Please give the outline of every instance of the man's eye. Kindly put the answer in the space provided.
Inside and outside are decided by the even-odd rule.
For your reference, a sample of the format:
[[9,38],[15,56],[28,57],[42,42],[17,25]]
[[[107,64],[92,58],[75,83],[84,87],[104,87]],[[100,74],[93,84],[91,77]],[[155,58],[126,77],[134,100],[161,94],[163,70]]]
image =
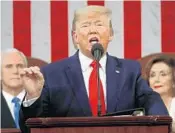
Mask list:
[[11,66],[13,65],[7,65],[4,67],[9,68],[13,67]]
[[84,27],[82,28],[87,27],[88,27],[87,23],[86,25],[82,25],[81,27]]
[[97,26],[102,26],[102,24],[100,23],[98,23]]
[[19,64],[18,67],[19,68],[24,68],[24,65],[23,64]]

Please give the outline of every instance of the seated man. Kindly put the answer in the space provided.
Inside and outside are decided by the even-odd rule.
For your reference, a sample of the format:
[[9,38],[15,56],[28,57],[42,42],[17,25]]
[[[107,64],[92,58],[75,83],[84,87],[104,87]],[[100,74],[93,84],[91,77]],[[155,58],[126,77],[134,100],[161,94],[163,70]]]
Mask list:
[[2,52],[1,55],[1,128],[19,128],[19,123],[18,125],[19,117],[19,113],[20,105],[22,102],[25,95],[25,92],[21,77],[20,76],[20,72],[23,68],[27,67],[27,61],[25,55],[21,52],[16,49],[9,49],[7,50]]

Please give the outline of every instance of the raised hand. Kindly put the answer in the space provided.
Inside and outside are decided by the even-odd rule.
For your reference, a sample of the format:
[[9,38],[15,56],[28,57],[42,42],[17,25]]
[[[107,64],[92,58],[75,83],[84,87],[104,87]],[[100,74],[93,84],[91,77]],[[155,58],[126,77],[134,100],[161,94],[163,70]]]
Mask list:
[[40,72],[40,68],[36,66],[33,67],[25,68],[20,72],[20,75],[22,79],[24,87],[27,93],[27,97],[25,98],[30,99],[35,98],[40,96],[41,94],[42,89],[44,84],[44,78],[42,73]]

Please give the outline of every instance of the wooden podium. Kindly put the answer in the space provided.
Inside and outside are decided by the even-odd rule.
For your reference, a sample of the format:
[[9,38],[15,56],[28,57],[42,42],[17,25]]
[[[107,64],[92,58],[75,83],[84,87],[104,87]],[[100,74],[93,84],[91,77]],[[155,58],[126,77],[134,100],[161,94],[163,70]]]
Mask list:
[[31,133],[171,133],[171,125],[172,121],[171,117],[165,116],[121,116],[117,117],[77,117],[47,118],[31,118],[26,121],[26,124],[28,128],[29,128]]
[[12,128],[3,128],[5,129],[1,129],[0,132],[3,133],[21,133],[21,130],[20,129]]

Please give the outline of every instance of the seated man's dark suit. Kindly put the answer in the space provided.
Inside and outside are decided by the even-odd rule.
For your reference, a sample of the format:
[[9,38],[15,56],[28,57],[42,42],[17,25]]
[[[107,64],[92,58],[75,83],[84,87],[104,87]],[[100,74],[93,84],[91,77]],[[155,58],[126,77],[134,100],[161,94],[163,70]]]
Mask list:
[[4,96],[3,95],[1,91],[1,128],[16,128],[15,122],[13,118],[7,103]]
[[[24,122],[27,118],[32,117],[65,117],[92,116],[92,113],[90,107],[82,73],[78,53],[68,58],[51,64],[44,67],[42,70],[45,80],[45,84],[41,95],[39,99],[29,107],[22,107],[20,114],[21,122],[21,128],[24,129]],[[115,57],[111,56],[107,54],[106,75],[106,82],[107,86],[106,90],[107,96],[107,113],[129,109],[141,107],[145,108],[146,115],[169,115],[166,108],[158,93],[154,92],[148,85],[145,80],[141,79],[141,69],[139,63],[135,61],[119,59]]]

